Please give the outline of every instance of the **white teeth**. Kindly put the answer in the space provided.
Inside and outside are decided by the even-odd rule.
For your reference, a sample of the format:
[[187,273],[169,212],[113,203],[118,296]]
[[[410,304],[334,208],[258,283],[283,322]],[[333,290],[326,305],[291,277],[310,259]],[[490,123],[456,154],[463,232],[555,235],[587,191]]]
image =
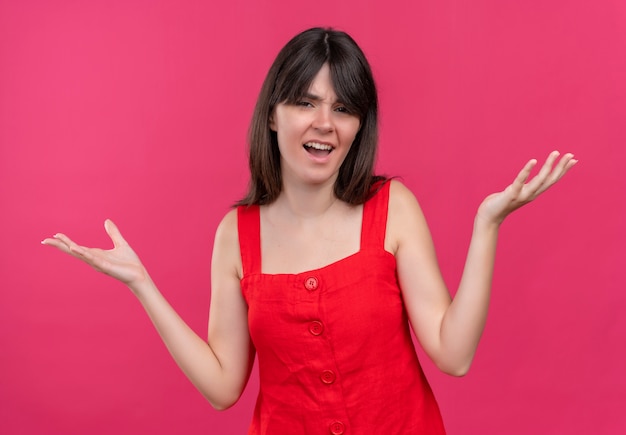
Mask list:
[[306,147],[313,148],[319,150],[331,151],[332,150],[332,146],[324,144],[322,144],[314,142],[310,142],[305,144]]

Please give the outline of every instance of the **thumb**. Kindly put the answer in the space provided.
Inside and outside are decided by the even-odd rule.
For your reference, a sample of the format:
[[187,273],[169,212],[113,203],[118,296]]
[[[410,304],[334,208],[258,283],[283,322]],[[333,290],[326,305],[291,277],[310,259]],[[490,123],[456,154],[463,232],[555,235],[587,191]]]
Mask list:
[[123,245],[127,245],[127,243],[121,234],[117,226],[110,219],[106,219],[104,223],[105,230],[111,239],[113,243],[115,248],[119,247]]

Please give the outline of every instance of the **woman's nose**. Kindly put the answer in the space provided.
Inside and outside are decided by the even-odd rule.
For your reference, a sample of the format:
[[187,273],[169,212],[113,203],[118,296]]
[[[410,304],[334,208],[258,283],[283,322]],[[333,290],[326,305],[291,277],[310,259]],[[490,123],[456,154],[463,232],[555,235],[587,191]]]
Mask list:
[[317,130],[323,132],[329,132],[334,129],[332,119],[331,109],[324,107],[319,107],[316,111],[312,126]]

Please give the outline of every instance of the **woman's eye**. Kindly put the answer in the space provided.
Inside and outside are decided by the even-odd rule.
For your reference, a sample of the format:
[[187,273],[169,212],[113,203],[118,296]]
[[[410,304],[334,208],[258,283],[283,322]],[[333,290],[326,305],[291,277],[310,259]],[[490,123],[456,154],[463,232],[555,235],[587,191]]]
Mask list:
[[350,112],[346,107],[342,106],[338,107],[335,110],[339,112],[349,114]]
[[298,101],[296,104],[296,105],[304,107],[312,107],[312,104],[310,102],[306,101]]

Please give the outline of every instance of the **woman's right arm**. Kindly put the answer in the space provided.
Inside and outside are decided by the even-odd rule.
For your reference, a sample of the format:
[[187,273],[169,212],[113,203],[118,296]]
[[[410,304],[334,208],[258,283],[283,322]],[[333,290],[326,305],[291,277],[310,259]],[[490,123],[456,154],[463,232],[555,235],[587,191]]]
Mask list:
[[215,408],[219,410],[232,406],[238,399],[247,383],[254,357],[254,351],[249,337],[247,321],[247,307],[240,290],[241,263],[238,242],[236,210],[229,212],[220,224],[216,233],[211,270],[211,301],[209,317],[209,338],[208,342],[199,337],[179,316],[158,290],[136,254],[124,239],[111,220],[105,221],[105,228],[114,243],[114,249],[104,250],[79,246],[62,233],[42,242],[82,260],[97,270],[123,282],[133,291],[146,311],[175,361],[190,380]]

